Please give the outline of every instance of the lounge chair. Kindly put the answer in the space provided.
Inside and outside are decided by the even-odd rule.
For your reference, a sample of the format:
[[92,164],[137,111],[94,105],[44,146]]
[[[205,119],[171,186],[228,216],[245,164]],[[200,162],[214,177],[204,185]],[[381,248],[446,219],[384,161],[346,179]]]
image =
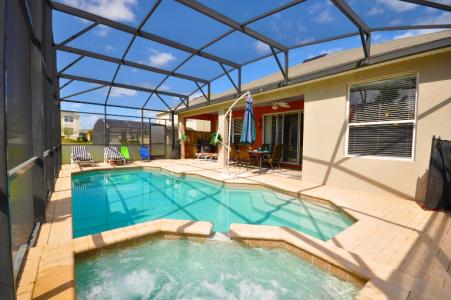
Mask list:
[[201,153],[196,153],[196,159],[199,160],[211,160],[219,158],[217,153],[203,152],[199,152]]
[[118,162],[124,164],[125,164],[125,157],[121,154],[116,146],[106,146],[104,149],[104,162],[110,163],[113,162]]
[[72,146],[71,149],[71,165],[74,165],[74,163],[82,164],[83,163],[88,163],[86,164],[94,163],[94,161],[90,154],[87,150],[85,146],[78,145],[76,146]]
[[129,150],[127,146],[121,146],[120,149],[121,154],[123,155],[126,160],[130,160]]
[[141,145],[139,148],[140,155],[142,160],[149,160],[151,159],[151,155],[149,151],[148,147]]
[[268,162],[273,170],[275,168],[273,167],[277,164],[280,170],[280,161],[282,158],[282,144],[278,144],[274,146],[274,150],[272,155],[269,158],[265,159],[265,162]]

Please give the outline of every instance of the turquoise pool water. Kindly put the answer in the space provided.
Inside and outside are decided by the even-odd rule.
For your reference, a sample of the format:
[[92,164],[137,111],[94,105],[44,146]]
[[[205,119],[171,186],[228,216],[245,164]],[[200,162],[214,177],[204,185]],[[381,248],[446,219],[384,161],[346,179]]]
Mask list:
[[132,247],[100,250],[95,256],[76,259],[76,283],[77,299],[246,299],[352,299],[358,291],[357,287],[341,280],[282,250],[256,249],[243,247],[233,242],[213,242],[199,243],[182,240],[154,240]]
[[183,178],[176,177],[160,172],[144,170],[103,171],[73,175],[72,180],[73,218],[74,237],[78,237],[161,218],[208,221],[214,224],[213,230],[220,232],[227,232],[231,223],[242,223],[287,226],[323,240],[327,240],[351,225],[353,221],[341,212],[312,202],[300,200],[296,198],[264,189],[232,188],[189,177]]

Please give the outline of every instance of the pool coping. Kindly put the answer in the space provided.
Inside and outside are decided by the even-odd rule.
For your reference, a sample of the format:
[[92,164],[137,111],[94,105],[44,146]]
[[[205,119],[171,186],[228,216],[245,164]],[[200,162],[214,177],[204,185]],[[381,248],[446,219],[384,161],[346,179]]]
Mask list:
[[[211,235],[211,224],[203,224],[209,222],[200,222],[165,219],[150,221],[152,225],[141,223],[93,235],[72,239],[72,230],[71,179],[72,174],[86,173],[91,170],[80,172],[70,169],[61,173],[46,212],[48,222],[43,224],[40,231],[37,245],[29,250],[26,255],[25,262],[19,276],[17,294],[18,299],[47,299],[51,297],[57,299],[75,299],[75,255],[88,251],[148,235],[162,233],[170,236],[207,237]],[[287,227],[261,225],[231,224],[230,231],[230,237],[250,246],[265,247],[270,248],[277,244],[282,245],[289,251],[323,269],[363,286],[355,299],[374,299],[374,295],[379,295],[377,287],[377,276],[367,268],[359,263],[360,259],[354,254],[345,250]],[[223,180],[223,184],[231,184],[237,186],[260,186],[298,197],[301,193],[294,193],[269,185],[257,183],[253,184]],[[217,182],[217,179],[188,172],[175,172],[164,167],[147,167],[143,169],[163,170],[173,174],[196,176]],[[91,171],[126,169],[141,169],[143,166],[129,167],[120,167],[95,168]],[[326,203],[331,204],[358,220],[352,213],[335,205],[332,200],[320,199]],[[180,231],[179,226],[186,229]]]

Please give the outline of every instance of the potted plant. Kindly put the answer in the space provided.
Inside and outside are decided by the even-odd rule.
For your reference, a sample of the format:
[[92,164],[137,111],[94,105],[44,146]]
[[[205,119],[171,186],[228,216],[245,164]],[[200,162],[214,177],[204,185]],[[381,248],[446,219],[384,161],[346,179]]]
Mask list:
[[189,137],[186,133],[182,133],[178,141],[177,145],[175,145],[172,155],[172,158],[175,159],[179,159],[181,154],[181,144],[184,143],[182,144],[189,142]]
[[222,138],[220,134],[218,133],[213,133],[210,138],[210,144],[215,146],[219,143],[217,142],[222,142]]
[[189,142],[189,136],[187,134],[183,133],[179,139],[180,144],[181,143],[184,143]]

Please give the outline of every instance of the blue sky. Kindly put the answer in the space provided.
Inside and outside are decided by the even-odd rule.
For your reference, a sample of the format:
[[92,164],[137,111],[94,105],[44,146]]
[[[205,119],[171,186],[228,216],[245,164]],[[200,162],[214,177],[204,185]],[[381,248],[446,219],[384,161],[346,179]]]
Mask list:
[[[351,22],[328,0],[309,0],[247,26],[288,47],[293,47],[300,44],[357,31]],[[152,16],[144,25],[143,30],[195,48],[203,47],[212,40],[231,29],[172,0],[163,0]],[[451,13],[396,0],[346,0],[370,27],[428,24],[451,24]],[[137,37],[125,59],[171,71],[178,67],[177,72],[209,80],[220,75],[223,71],[216,62],[150,41]],[[82,9],[134,27],[138,26],[156,0],[57,0],[62,3]],[[240,32],[234,32],[202,51],[242,64],[270,53],[269,46]],[[67,45],[120,58],[132,37],[128,34],[103,25],[98,25]],[[197,88],[192,81],[171,77],[163,82],[164,75],[122,66],[116,78],[116,82],[169,91],[187,95]],[[241,23],[290,1],[286,0],[197,0],[203,4]],[[304,59],[325,53],[330,53],[360,46],[360,40],[357,36],[331,42],[294,49],[290,51],[290,65],[301,63]],[[89,58],[83,58],[64,73],[110,81],[118,65]],[[149,94],[127,89],[112,88],[108,103],[139,107],[147,101],[146,108],[162,110],[168,109],[155,95],[148,101]],[[54,39],[57,44],[91,24],[92,22],[54,11]],[[242,71],[243,84],[279,71],[273,56],[245,66]],[[372,36],[372,44],[432,32],[429,30],[408,30],[393,32],[375,32]],[[70,97],[74,100],[104,103],[109,88],[101,88],[86,94]],[[61,91],[62,97],[97,86],[93,84],[73,82]],[[233,87],[224,75],[212,83],[212,93],[220,93]],[[90,105],[64,103],[61,109],[103,112],[103,108]],[[79,56],[59,51],[57,58],[59,71]],[[123,111],[111,108],[111,113],[140,115],[140,110]],[[173,108],[180,100],[165,95],[164,100]],[[88,128],[96,118],[82,118],[82,128]],[[442,0],[436,2],[451,5],[451,0]],[[61,85],[68,81],[61,78]]]

